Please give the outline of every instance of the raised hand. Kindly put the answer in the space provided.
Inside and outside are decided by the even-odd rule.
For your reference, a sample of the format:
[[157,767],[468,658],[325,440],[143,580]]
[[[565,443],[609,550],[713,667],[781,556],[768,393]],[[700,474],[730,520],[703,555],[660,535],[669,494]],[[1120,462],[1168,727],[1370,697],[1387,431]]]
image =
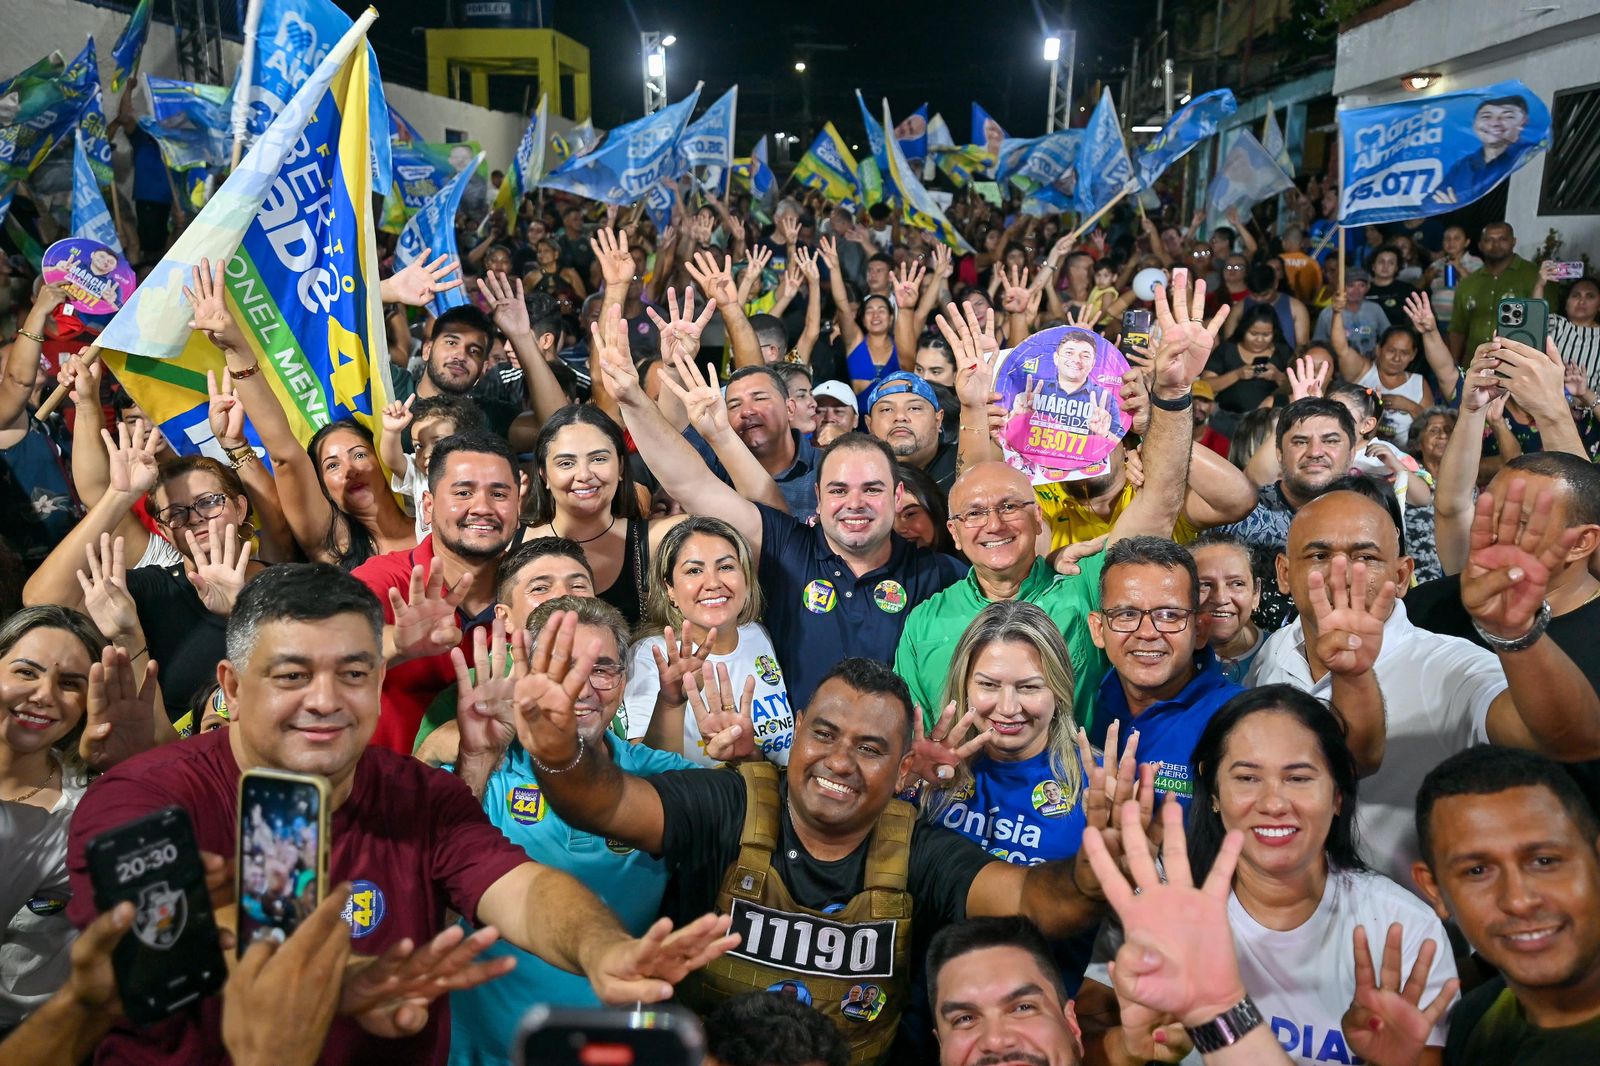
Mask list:
[[[1189,276],[1187,269],[1179,268],[1172,271],[1172,287],[1170,298],[1165,285],[1157,284],[1154,311],[1162,333],[1161,349],[1157,359],[1156,382],[1158,387],[1184,391],[1202,373],[1216,344],[1229,309],[1226,305],[1218,309],[1208,323],[1204,315],[1206,284],[1204,279],[1197,279],[1191,295],[1188,284]],[[1162,355],[1173,356],[1163,360]]]
[[1090,399],[1090,408],[1087,418],[1087,431],[1089,435],[1107,437],[1113,434],[1113,419],[1109,406],[1110,396],[1108,392],[1092,392]]
[[1498,376],[1507,391],[1538,420],[1571,418],[1564,397],[1563,385],[1565,369],[1559,351],[1552,340],[1547,340],[1546,350],[1542,352],[1522,343],[1503,337],[1494,337],[1488,343],[1491,355],[1497,362]]
[[1048,557],[1048,561],[1056,573],[1071,576],[1081,574],[1081,560],[1094,555],[1103,550],[1106,544],[1107,535],[1103,534],[1089,540],[1070,543],[1052,551]]
[[1328,379],[1331,375],[1332,366],[1328,363],[1303,356],[1296,359],[1287,372],[1287,378],[1291,391],[1291,402],[1308,397],[1318,397],[1322,396]]
[[235,395],[232,371],[224,368],[221,384],[217,382],[215,371],[208,368],[206,375],[208,394],[207,418],[209,426],[218,444],[225,449],[239,448],[246,443],[244,429],[246,414],[242,401]]
[[780,303],[786,304],[797,296],[805,283],[805,275],[799,261],[798,248],[791,252],[789,261],[785,270],[779,279],[778,288],[778,299]]
[[1011,314],[1026,314],[1034,292],[1029,288],[1029,272],[1026,266],[1011,267],[1007,266],[1001,272],[1003,289],[1002,294],[1002,309]]
[[1342,555],[1332,559],[1328,575],[1314,569],[1307,579],[1317,629],[1316,654],[1332,673],[1347,676],[1361,674],[1371,669],[1381,649],[1384,623],[1392,612],[1397,593],[1395,582],[1387,581],[1370,599],[1367,592],[1367,564],[1361,561],[1349,566]]
[[808,285],[820,282],[820,277],[816,254],[801,246],[793,246],[792,255],[795,261],[799,264],[799,268]]
[[956,367],[956,392],[964,407],[986,407],[994,396],[994,358],[1000,349],[994,334],[994,313],[992,307],[986,310],[984,319],[980,322],[970,303],[960,306],[953,303],[947,305],[945,314],[935,315],[934,323],[949,344]]
[[226,288],[223,278],[224,265],[219,261],[213,268],[208,259],[202,259],[200,265],[194,268],[192,274],[192,286],[185,286],[184,294],[193,308],[190,328],[201,330],[220,350],[245,353],[248,348],[245,337],[226,304]]
[[407,596],[403,597],[398,589],[390,588],[387,594],[393,617],[393,651],[402,658],[413,658],[446,653],[460,643],[462,634],[456,620],[457,607],[469,584],[462,581],[455,590],[445,591],[443,568],[434,561],[425,570],[420,564],[413,567]]
[[615,304],[602,309],[600,316],[591,326],[591,349],[609,391],[623,405],[648,402],[636,368],[629,353],[626,331],[623,326],[620,306]]
[[952,276],[954,270],[950,248],[942,243],[933,245],[932,254],[933,262],[932,273],[935,278],[941,281],[946,280]]
[[100,386],[103,368],[103,363],[97,358],[89,360],[89,347],[84,346],[76,353],[61,362],[57,378],[58,387],[67,388],[69,399],[75,404],[83,403],[100,404]]
[[909,310],[916,305],[926,270],[921,264],[908,260],[900,265],[893,279],[893,292],[898,307]]
[[100,431],[108,453],[108,488],[114,491],[143,496],[154,488],[159,479],[159,465],[155,455],[159,439],[153,426],[137,423],[130,428],[127,422],[118,423],[116,440],[105,428]]
[[1407,296],[1404,305],[1404,310],[1418,333],[1423,334],[1433,332],[1438,328],[1428,292],[1417,291]]
[[686,703],[685,679],[699,671],[705,664],[716,639],[717,630],[714,626],[698,644],[692,640],[687,628],[676,635],[672,626],[665,626],[663,632],[663,647],[652,646],[652,653],[658,676],[660,699],[670,705],[682,705]]
[[500,937],[494,926],[487,926],[467,936],[461,924],[452,924],[419,949],[410,938],[404,938],[363,968],[346,968],[338,1000],[338,1014],[350,1016],[366,1031],[386,1039],[414,1035],[428,1023],[428,1004],[444,994],[476,987],[513,970],[517,961],[506,955],[481,963],[475,959]]
[[585,648],[575,649],[578,620],[575,612],[558,612],[550,618],[531,649],[528,672],[518,680],[514,690],[515,726],[518,740],[539,764],[560,770],[574,766],[584,751],[577,730],[575,705],[600,655],[601,642],[592,639]]
[[1514,639],[1529,633],[1544,600],[1552,572],[1562,564],[1581,533],[1580,527],[1563,528],[1551,520],[1555,497],[1551,489],[1540,490],[1530,509],[1526,504],[1528,481],[1515,477],[1502,489],[1482,492],[1478,498],[1470,533],[1470,551],[1461,578],[1461,602],[1478,626],[1499,638]]
[[675,381],[673,374],[662,374],[662,383],[683,405],[690,424],[709,442],[730,430],[730,426],[726,404],[722,391],[709,382],[699,366],[691,359],[678,358],[671,361],[670,366],[677,372]]
[[696,246],[702,246],[710,244],[715,227],[715,220],[704,216],[697,213],[691,222],[689,230],[692,239]]
[[[430,262],[431,248],[424,247],[418,258],[383,281],[380,287],[380,298],[384,301],[419,307],[425,306],[439,293],[457,288],[463,284],[459,273],[460,261],[443,253]],[[450,278],[451,273],[459,276]]]
[[772,256],[771,249],[763,245],[756,245],[751,247],[747,254],[745,267],[739,279],[736,295],[739,307],[743,308],[755,294],[759,294],[764,271]]
[[738,945],[739,934],[728,934],[731,918],[710,913],[673,932],[671,919],[661,917],[641,938],[616,942],[604,948],[585,971],[599,999],[604,1003],[615,1005],[666,1000],[673,994],[673,985]]
[[906,776],[898,785],[901,790],[922,781],[937,787],[943,787],[954,779],[958,767],[983,749],[992,735],[992,728],[986,728],[962,741],[973,728],[977,717],[977,709],[971,708],[956,722],[957,703],[953,699],[928,733],[924,733],[921,708],[913,709],[914,739],[912,751],[913,762]]
[[233,523],[223,526],[219,517],[208,520],[208,539],[202,546],[191,530],[185,528],[184,533],[195,568],[186,574],[208,611],[223,617],[230,615],[238,595],[247,581],[251,550],[250,542],[241,540]]
[[684,266],[691,278],[709,298],[727,306],[742,306],[738,300],[738,290],[732,275],[732,256],[724,256],[720,267],[713,253],[703,251],[698,253]]
[[[1084,771],[1082,798],[1087,825],[1096,829],[1110,854],[1121,857],[1134,841],[1113,823],[1114,815],[1128,803],[1139,812],[1140,840],[1146,835],[1143,827],[1150,824],[1155,802],[1154,764],[1139,765],[1136,760],[1139,738],[1137,729],[1131,731],[1120,757],[1117,752],[1120,722],[1113,721],[1107,731],[1101,760],[1095,759],[1085,731],[1080,727],[1076,738],[1079,755]],[[1080,890],[1091,899],[1105,896],[1098,870],[1081,851],[1073,873]],[[1109,769],[1114,763],[1116,767],[1114,774]],[[1147,862],[1153,851],[1145,854]]]
[[412,406],[415,399],[415,393],[404,401],[392,402],[384,407],[381,417],[381,425],[384,432],[397,435],[403,432],[411,425],[413,418]]
[[726,664],[705,662],[698,675],[690,674],[685,676],[687,700],[705,745],[706,756],[724,762],[747,760],[758,756],[753,717],[755,676],[747,676],[737,700]]
[[646,307],[647,314],[658,328],[660,350],[663,360],[672,361],[680,359],[692,361],[700,349],[702,333],[717,308],[716,300],[708,300],[697,318],[694,311],[694,290],[687,287],[684,291],[681,314],[676,290],[667,289],[668,317],[665,321],[653,307]]
[[[1149,402],[1149,387],[1145,375],[1141,370],[1132,367],[1124,373],[1119,391],[1119,402],[1122,412],[1130,418],[1130,431],[1142,437],[1148,430],[1151,408]],[[1108,412],[1108,426],[1106,436],[1110,433]]]
[[774,237],[776,242],[791,249],[791,253],[796,247],[801,227],[799,216],[788,212],[779,221]]
[[[480,292],[488,304],[493,321],[502,334],[508,337],[530,335],[532,330],[521,278],[510,279],[503,273],[490,271],[476,282]],[[630,277],[632,262],[630,257]]]
[[80,569],[76,575],[83,593],[83,608],[106,638],[128,647],[128,640],[142,633],[136,606],[126,587],[125,542],[121,536],[114,538],[103,532],[97,544],[84,545],[88,571]]
[[1351,1050],[1366,1062],[1382,1065],[1419,1062],[1430,1035],[1461,987],[1459,980],[1451,978],[1427,1007],[1420,1006],[1438,947],[1433,939],[1423,942],[1408,978],[1401,984],[1403,926],[1394,922],[1387,930],[1380,976],[1374,970],[1365,927],[1358,924],[1353,931],[1353,941],[1356,984],[1352,1002],[1340,1024]]
[[79,754],[92,769],[103,772],[133,756],[156,746],[154,727],[157,667],[154,660],[147,662],[142,678],[136,678],[126,649],[112,645],[103,650],[101,660],[90,667],[87,691],[85,725],[79,743]]
[[497,615],[489,628],[479,627],[473,631],[473,669],[469,671],[466,657],[459,647],[451,649],[450,655],[456,678],[460,756],[498,756],[506,750],[515,735],[514,716],[515,687],[528,670],[525,629],[511,634],[509,645],[504,621]]
[[1503,412],[1505,398],[1509,395],[1495,369],[1499,365],[1492,346],[1487,343],[1477,348],[1464,376],[1462,404],[1466,411],[1473,412],[1489,407],[1496,400],[1500,401],[1497,410]]
[[606,228],[597,229],[591,238],[591,248],[601,268],[603,281],[607,287],[616,286],[625,289],[632,281],[635,271],[635,263],[629,251],[627,234]]
[[821,257],[831,273],[836,272],[839,268],[839,255],[837,247],[837,239],[830,236],[823,236],[818,239],[817,243]]

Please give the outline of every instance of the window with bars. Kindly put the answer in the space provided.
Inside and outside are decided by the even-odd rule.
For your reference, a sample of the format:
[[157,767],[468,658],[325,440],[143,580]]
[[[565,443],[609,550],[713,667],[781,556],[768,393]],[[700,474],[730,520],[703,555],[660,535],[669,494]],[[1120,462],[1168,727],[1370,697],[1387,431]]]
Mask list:
[[1600,83],[1558,91],[1553,102],[1551,147],[1545,163],[1539,210],[1541,215],[1566,215],[1600,213]]

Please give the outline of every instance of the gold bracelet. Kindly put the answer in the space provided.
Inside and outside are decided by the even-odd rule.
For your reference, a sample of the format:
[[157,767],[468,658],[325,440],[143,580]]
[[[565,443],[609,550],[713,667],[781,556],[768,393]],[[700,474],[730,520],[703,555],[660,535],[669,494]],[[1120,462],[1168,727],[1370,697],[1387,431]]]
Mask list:
[[241,370],[237,370],[230,367],[228,369],[231,374],[234,381],[238,381],[246,379],[260,372],[260,365],[258,360],[248,368]]
[[32,332],[24,328],[19,327],[17,331],[17,335],[28,339],[42,345],[46,342],[46,338],[41,334]]

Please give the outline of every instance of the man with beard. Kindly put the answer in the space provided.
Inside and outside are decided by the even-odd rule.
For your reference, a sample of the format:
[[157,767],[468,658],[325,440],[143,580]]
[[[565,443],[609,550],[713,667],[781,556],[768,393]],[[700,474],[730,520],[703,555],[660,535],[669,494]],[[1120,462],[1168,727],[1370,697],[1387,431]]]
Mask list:
[[944,413],[932,388],[924,379],[913,373],[899,371],[885,376],[867,395],[867,432],[888,444],[900,462],[925,471],[947,494],[955,479],[958,450],[954,443],[942,443],[941,436]]
[[1484,227],[1478,242],[1483,265],[1458,283],[1450,318],[1447,343],[1458,365],[1464,365],[1480,345],[1494,336],[1496,324],[1496,310],[1501,299],[1512,297],[1528,298],[1539,280],[1538,266],[1515,253],[1515,232],[1508,222],[1493,222]]
[[[430,337],[421,350],[422,373],[420,379],[414,379],[409,371],[399,367],[391,367],[391,400],[402,403],[413,395],[422,398],[446,395],[472,399],[483,408],[492,429],[503,436],[523,406],[519,403],[509,403],[496,398],[473,396],[484,375],[491,346],[496,342],[496,331],[489,318],[473,304],[448,309],[435,320]],[[508,289],[503,275],[498,275],[499,283]],[[525,311],[521,322],[528,323]]]
[[429,702],[456,679],[449,650],[459,645],[465,654],[471,654],[471,628],[492,623],[495,614],[497,565],[518,530],[520,485],[514,457],[505,441],[489,433],[473,432],[448,437],[436,444],[430,461],[428,488],[418,503],[424,518],[432,523],[430,535],[415,547],[373,557],[352,572],[384,603],[385,625],[383,651],[388,667],[383,683],[381,715],[371,742],[408,755]]
[[[792,516],[805,521],[815,514],[818,449],[791,424],[796,411],[783,377],[773,367],[764,365],[741,368],[732,375],[723,393],[728,420],[734,432],[776,483]],[[731,475],[706,439],[691,426],[684,435],[709,468],[724,484],[733,485]]]

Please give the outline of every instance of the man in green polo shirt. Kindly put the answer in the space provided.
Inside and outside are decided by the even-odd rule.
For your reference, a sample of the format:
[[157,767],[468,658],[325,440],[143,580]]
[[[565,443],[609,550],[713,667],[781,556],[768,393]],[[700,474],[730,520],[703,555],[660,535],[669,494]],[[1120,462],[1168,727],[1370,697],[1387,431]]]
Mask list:
[[1458,364],[1463,365],[1470,360],[1477,347],[1495,336],[1497,306],[1501,300],[1508,297],[1529,298],[1540,277],[1536,264],[1515,254],[1515,236],[1512,226],[1506,222],[1493,222],[1484,227],[1478,243],[1484,265],[1460,281],[1456,289],[1449,326],[1448,345]]

